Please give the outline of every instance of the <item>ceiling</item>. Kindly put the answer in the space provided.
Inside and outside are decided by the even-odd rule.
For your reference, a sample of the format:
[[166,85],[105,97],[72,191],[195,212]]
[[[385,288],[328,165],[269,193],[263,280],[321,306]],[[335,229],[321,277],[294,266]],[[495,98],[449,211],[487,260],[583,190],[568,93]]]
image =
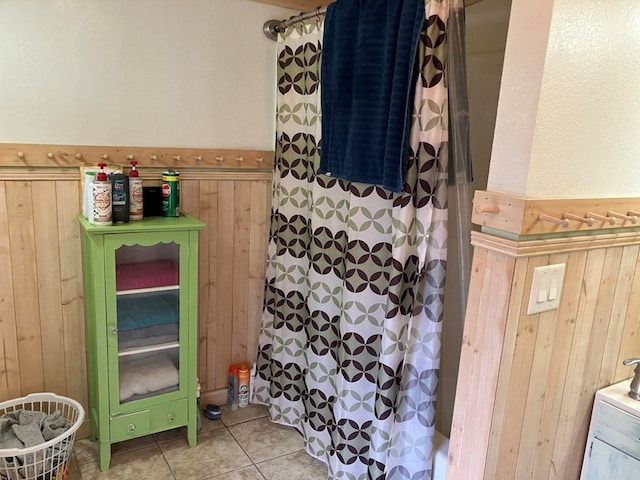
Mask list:
[[[253,0],[262,3],[269,4],[301,11],[312,11],[319,7],[323,7],[329,5],[334,0]],[[468,7],[482,0],[465,0],[465,6]]]
[[312,11],[319,7],[323,7],[329,5],[334,0],[253,0],[260,3],[269,4],[301,11]]

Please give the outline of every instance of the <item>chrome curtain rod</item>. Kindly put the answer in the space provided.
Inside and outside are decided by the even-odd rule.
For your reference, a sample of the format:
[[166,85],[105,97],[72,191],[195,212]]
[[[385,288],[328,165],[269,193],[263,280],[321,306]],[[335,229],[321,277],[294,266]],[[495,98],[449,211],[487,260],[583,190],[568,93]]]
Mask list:
[[277,34],[285,31],[287,27],[296,23],[301,22],[316,17],[320,18],[320,16],[325,14],[328,8],[324,7],[318,7],[315,11],[311,12],[301,13],[300,15],[294,16],[286,20],[274,20],[276,19],[268,20],[263,26],[263,33],[269,38],[273,40],[277,40]]

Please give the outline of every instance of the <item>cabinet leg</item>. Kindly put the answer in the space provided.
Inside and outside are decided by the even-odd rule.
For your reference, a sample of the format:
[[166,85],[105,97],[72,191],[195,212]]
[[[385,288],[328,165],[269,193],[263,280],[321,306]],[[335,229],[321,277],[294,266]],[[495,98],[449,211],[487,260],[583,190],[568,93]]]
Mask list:
[[90,424],[89,435],[89,439],[94,442],[98,439],[97,434],[97,429],[94,421],[91,418]]
[[109,469],[111,454],[111,444],[107,442],[100,442],[100,449],[99,453],[100,459],[99,465],[101,471],[105,471]]
[[188,442],[190,447],[192,447],[196,446],[197,430],[196,422],[194,421],[190,421],[187,426],[188,432]]

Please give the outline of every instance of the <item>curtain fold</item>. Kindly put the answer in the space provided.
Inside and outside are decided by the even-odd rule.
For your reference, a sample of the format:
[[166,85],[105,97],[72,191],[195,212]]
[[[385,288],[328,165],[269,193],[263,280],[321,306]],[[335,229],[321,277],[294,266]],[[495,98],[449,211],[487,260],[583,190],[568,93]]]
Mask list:
[[394,193],[380,187],[317,174],[320,156],[321,126],[319,69],[322,45],[322,22],[290,28],[278,38],[278,83],[276,156],[264,304],[254,389],[256,402],[268,405],[271,420],[297,428],[304,435],[306,452],[328,464],[330,479],[404,479],[431,478],[431,459],[439,365],[447,243],[447,91],[445,83],[447,0],[426,2],[426,19],[419,43],[419,77],[416,83],[407,174],[403,192]]

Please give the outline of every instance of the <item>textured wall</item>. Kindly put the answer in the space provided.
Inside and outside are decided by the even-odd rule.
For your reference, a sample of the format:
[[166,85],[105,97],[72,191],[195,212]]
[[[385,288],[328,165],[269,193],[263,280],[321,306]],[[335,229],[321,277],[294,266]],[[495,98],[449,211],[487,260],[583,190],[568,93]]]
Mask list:
[[640,181],[638,132],[640,128],[640,62],[640,4],[635,0],[620,0],[607,5],[595,0],[556,0],[553,15],[526,192],[528,197],[627,197],[640,195]]
[[640,172],[637,168],[637,158],[640,153],[637,132],[640,125],[640,96],[637,86],[640,80],[640,65],[637,61],[640,51],[640,4],[634,0],[621,0],[603,9],[603,3],[593,0],[545,0],[534,2],[514,0],[510,23],[495,139],[488,186],[488,190],[535,198],[580,198],[637,196],[640,191]]
[[96,0],[58,0],[46,2],[27,0],[0,3],[0,142],[214,147],[272,149],[274,133],[275,43],[262,34],[262,25],[266,19],[289,17],[293,11],[244,0],[115,0],[107,2]]

